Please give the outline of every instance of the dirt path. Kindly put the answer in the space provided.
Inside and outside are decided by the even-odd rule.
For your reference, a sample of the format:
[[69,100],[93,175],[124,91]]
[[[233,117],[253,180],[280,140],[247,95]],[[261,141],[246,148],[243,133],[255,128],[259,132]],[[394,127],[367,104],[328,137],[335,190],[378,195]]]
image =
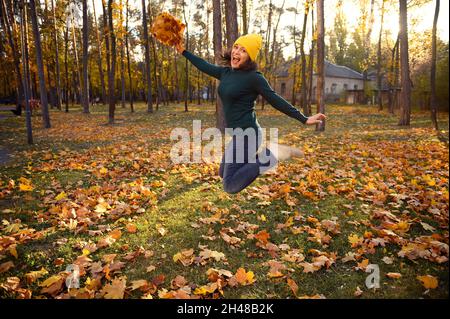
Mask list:
[[0,148],[0,166],[7,164],[11,159],[11,158],[6,150],[2,148]]

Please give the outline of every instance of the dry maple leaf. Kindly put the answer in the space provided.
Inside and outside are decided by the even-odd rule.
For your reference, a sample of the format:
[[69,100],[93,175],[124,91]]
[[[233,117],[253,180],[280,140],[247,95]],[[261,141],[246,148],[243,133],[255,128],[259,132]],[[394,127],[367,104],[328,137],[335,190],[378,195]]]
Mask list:
[[8,277],[4,283],[0,284],[0,287],[7,291],[8,292],[16,291],[19,288],[20,284],[20,278],[16,277]]
[[53,276],[49,278],[39,285],[39,286],[44,287],[41,291],[41,293],[46,293],[55,296],[63,289],[64,282],[66,277],[61,274],[59,274]]
[[294,295],[297,297],[298,287],[298,286],[295,281],[290,278],[287,278],[287,283],[288,285],[291,289]]
[[32,283],[43,276],[47,274],[48,274],[48,272],[45,268],[41,268],[41,270],[29,272],[30,273],[25,274],[25,277],[28,284],[30,284]]
[[299,266],[301,266],[305,269],[303,269],[303,273],[311,273],[316,271],[320,269],[320,267],[318,267],[311,263],[305,262],[301,262],[303,263],[299,263]]
[[135,233],[137,230],[137,229],[136,225],[132,223],[128,223],[126,226],[126,228],[127,232],[131,233]]
[[359,235],[353,234],[348,236],[348,240],[351,245],[352,248],[354,248],[358,246],[363,242],[363,238],[358,236]]
[[234,277],[238,283],[244,286],[247,285],[251,284],[256,281],[255,280],[254,277],[254,273],[251,271],[246,272],[246,270],[242,267],[238,269]]
[[426,275],[422,276],[417,276],[417,279],[422,282],[422,285],[427,289],[433,289],[437,288],[438,284],[438,280],[436,277],[429,275]]
[[116,278],[112,280],[111,284],[108,284],[103,287],[102,292],[104,298],[107,299],[123,299],[126,286],[126,280],[125,276],[120,278]]
[[163,12],[157,16],[154,20],[150,31],[155,38],[162,43],[166,45],[173,46],[177,45],[182,41],[183,37],[183,33],[186,26],[178,19],[166,12]]
[[285,276],[281,271],[286,269],[286,266],[282,263],[276,260],[270,260],[265,264],[271,267],[268,273],[268,277],[271,278],[277,278]]
[[270,234],[265,230],[263,230],[254,235],[254,236],[258,241],[265,245],[266,244],[267,244],[269,237],[270,239]]
[[397,279],[402,277],[403,276],[399,273],[390,272],[385,275],[389,278],[396,279]]
[[186,285],[187,284],[187,280],[182,276],[178,275],[172,280],[171,284],[171,288],[173,289],[177,289],[182,287]]
[[132,291],[138,289],[139,289],[144,292],[146,292],[148,289],[148,284],[147,280],[136,280],[131,282],[131,286],[130,288]]
[[1,273],[5,272],[14,267],[14,263],[11,261],[10,261],[0,264],[0,273]]

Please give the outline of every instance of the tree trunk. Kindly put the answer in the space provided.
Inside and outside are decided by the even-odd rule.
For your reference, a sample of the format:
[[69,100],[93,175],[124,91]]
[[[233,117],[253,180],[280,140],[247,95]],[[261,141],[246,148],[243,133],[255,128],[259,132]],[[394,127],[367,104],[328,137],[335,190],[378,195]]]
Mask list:
[[[15,114],[20,115],[22,111],[22,107],[24,104],[24,89],[22,80],[22,76],[20,68],[20,62],[18,48],[16,45],[15,40],[12,29],[13,25],[13,21],[9,21],[9,16],[11,16],[13,12],[8,12],[5,4],[5,0],[1,0],[2,10],[4,14],[2,18],[2,26],[4,30],[6,30],[7,37],[9,45],[10,45],[13,57],[15,72],[16,70],[16,79],[18,87],[18,93],[16,105],[16,109]],[[13,9],[8,6],[8,9]]]
[[79,65],[78,52],[77,46],[76,31],[74,26],[75,24],[73,18],[72,16],[72,30],[73,46],[76,65],[76,70],[77,80],[79,81],[74,81],[78,83],[75,85],[75,89],[77,93],[78,97],[79,96],[81,89],[82,83],[80,69]]
[[115,106],[115,76],[116,54],[116,40],[114,31],[113,16],[113,0],[108,0],[108,18],[109,28],[108,33],[110,38],[111,46],[111,67],[109,77],[109,81],[108,85],[109,91],[109,119],[108,124],[114,124]]
[[[156,110],[160,109],[159,108],[160,98],[160,91],[158,86],[157,67],[157,54],[155,45],[155,41],[153,37],[150,37],[150,41],[153,55],[154,59],[153,68],[153,74],[155,82],[156,92]],[[151,25],[154,23],[152,22],[153,16],[152,9],[152,5],[149,5],[149,24]]]
[[431,95],[430,100],[431,116],[433,125],[437,132],[439,130],[438,126],[437,117],[437,113],[436,90],[436,30],[440,7],[440,0],[436,0],[435,14],[434,15],[432,33],[432,50],[431,73],[430,81]]
[[45,128],[51,128],[48,106],[46,86],[45,82],[44,69],[42,55],[42,51],[41,42],[36,9],[35,0],[30,0],[30,12],[32,23],[34,39],[36,57],[36,61],[38,70],[39,77],[40,93],[41,106],[43,123]]
[[383,27],[384,19],[384,14],[385,0],[382,0],[381,15],[381,19],[379,35],[378,41],[377,54],[377,95],[378,109],[380,112],[383,108],[381,89],[382,89],[381,68],[381,43]]
[[396,41],[394,46],[392,50],[390,73],[389,86],[389,112],[390,114],[394,114],[394,107],[397,102],[398,82],[398,72],[397,65],[399,46],[399,34],[398,32]]
[[128,23],[129,11],[129,0],[126,0],[126,25],[125,36],[126,46],[127,64],[129,83],[129,93],[130,109],[132,113],[134,112],[133,97],[133,85],[131,75],[130,52],[129,54],[129,27]]
[[61,85],[60,67],[59,58],[58,37],[57,27],[56,20],[56,13],[55,9],[54,0],[51,0],[53,16],[53,30],[55,45],[55,57],[56,79],[56,86],[57,98],[56,96],[57,106],[60,111],[61,109],[62,102]]
[[[185,106],[183,111],[188,112],[188,102],[187,93],[190,92],[189,70],[189,68],[188,61],[189,60],[185,59],[185,83],[184,104]],[[183,10],[184,22],[186,26],[186,42],[185,44],[186,50],[189,50],[189,28],[188,23],[186,19],[186,15],[184,3],[183,1]],[[192,104],[192,98],[190,94],[190,99]]]
[[409,67],[408,39],[407,20],[407,0],[400,0],[400,43],[401,77],[401,85],[400,118],[398,124],[401,126],[410,125],[411,99],[411,87]]
[[64,47],[65,49],[64,54],[64,58],[65,78],[65,112],[69,112],[69,83],[68,62],[68,47],[69,37],[68,35],[69,31],[69,27],[67,23],[66,26],[64,34],[64,40],[65,44]]
[[144,42],[145,64],[147,91],[147,112],[152,113],[153,113],[152,96],[152,87],[150,69],[150,60],[149,47],[148,30],[146,12],[146,7],[145,0],[142,0],[142,14],[143,22]]
[[306,99],[306,58],[304,49],[305,35],[306,33],[307,19],[309,12],[309,1],[305,1],[304,15],[302,33],[300,46],[301,56],[301,104],[304,112],[306,116],[309,116],[307,104]]
[[365,52],[364,56],[363,73],[363,83],[364,95],[366,99],[365,93],[367,90],[367,86],[368,82],[367,75],[368,71],[370,54],[371,50],[370,40],[372,32],[373,25],[374,19],[374,0],[371,0],[370,7],[370,12],[368,26],[368,30],[366,35],[363,40]]
[[88,23],[87,0],[83,0],[82,4],[83,10],[83,84],[82,88],[83,96],[83,113],[89,113],[89,97],[88,74]]
[[283,11],[285,3],[285,0],[283,0],[283,2],[280,8],[278,8],[280,11],[278,17],[277,22],[275,26],[273,34],[272,47],[270,57],[270,62],[268,66],[268,70],[266,71],[270,82],[272,83],[273,87],[276,87],[276,78],[273,74],[274,72],[272,71],[276,70],[276,64],[275,54],[277,42],[276,38],[279,24]]
[[125,73],[124,58],[124,41],[123,24],[123,4],[122,0],[120,0],[120,9],[119,18],[120,24],[119,22],[120,28],[120,65],[121,87],[121,107],[125,109],[125,78],[124,71]]
[[[266,75],[269,67],[269,48],[271,35],[272,21],[272,17],[274,5],[273,6],[272,0],[270,0],[269,5],[269,9],[267,23],[267,27],[265,43],[264,50],[264,64],[263,70]],[[264,110],[265,103],[265,99],[261,96],[260,97],[261,105],[261,109]]]
[[[21,11],[21,21],[20,25],[21,45],[22,64],[23,70],[23,78],[20,80],[23,81],[22,87],[24,88],[25,109],[26,115],[27,139],[28,144],[33,144],[32,128],[31,117],[31,112],[29,102],[29,95],[28,75],[29,71],[28,66],[28,58],[25,53],[26,53],[25,48],[27,44],[27,37],[26,30],[23,25],[27,23],[27,18],[26,7],[24,4],[24,0],[20,3]],[[6,20],[6,10],[4,17]]]
[[[111,72],[111,63],[110,54],[111,56],[110,47],[109,33],[108,22],[108,14],[107,12],[105,0],[102,0],[103,21],[103,35],[105,40],[106,56],[107,66],[108,84],[109,86],[109,76]],[[108,91],[109,92],[109,88],[108,87]],[[108,92],[108,96],[109,96],[109,94]]]
[[[325,100],[324,91],[325,78],[324,61],[324,36],[325,32],[324,27],[324,0],[316,0],[317,6],[317,71],[318,75],[317,82],[317,112],[325,114],[325,105],[324,98]],[[325,127],[325,120],[322,120],[322,124],[316,124],[316,131],[324,131]]]
[[243,34],[248,34],[248,26],[247,15],[248,17],[247,10],[247,2],[246,0],[242,0],[242,10]]
[[[214,60],[217,65],[221,59],[222,49],[222,20],[220,0],[213,0],[213,30],[214,34],[213,38],[214,48]],[[217,88],[219,84],[220,80],[215,80],[216,86],[216,97],[217,95],[216,104],[216,127],[224,134],[226,125],[224,114],[222,101],[217,93]]]
[[237,12],[237,7],[236,0],[226,0],[224,1],[225,5],[225,9],[226,27],[227,32],[226,33],[227,47],[229,50],[232,46],[234,42],[238,37],[239,35],[238,31]]
[[296,26],[298,11],[298,0],[297,0],[295,10],[294,20],[293,27],[293,33],[294,53],[295,51],[294,58],[294,63],[293,82],[291,94],[291,104],[295,106],[296,100],[296,90],[297,80],[298,60],[298,54],[297,37],[297,33]]
[[102,61],[102,48],[99,33],[96,14],[95,7],[95,0],[92,0],[93,12],[93,18],[94,26],[96,34],[96,39],[98,52],[97,61],[99,73],[101,87],[102,97],[102,104],[105,104],[107,99],[106,97],[106,93],[104,75]]
[[[314,67],[313,69],[314,61],[314,54],[315,56],[314,50],[316,42],[313,35],[312,40],[309,57],[308,73],[309,75],[309,83],[308,88],[309,86],[308,95],[308,102],[307,104],[308,108],[307,110],[308,112],[304,114],[308,116],[312,113],[311,103],[312,104],[313,81],[313,77]],[[314,35],[315,34],[314,21],[314,10],[315,9],[311,8],[311,34]]]

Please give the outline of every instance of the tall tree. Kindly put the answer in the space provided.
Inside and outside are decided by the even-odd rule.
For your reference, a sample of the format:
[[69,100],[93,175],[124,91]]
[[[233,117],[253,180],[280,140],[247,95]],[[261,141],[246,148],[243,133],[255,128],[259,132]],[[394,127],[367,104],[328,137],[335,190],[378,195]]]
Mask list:
[[[189,90],[190,87],[189,82],[189,68],[188,61],[189,60],[185,59],[185,89],[184,98],[185,112],[189,111],[188,110],[188,101],[187,94]],[[189,25],[186,18],[186,12],[185,3],[183,0],[182,4],[183,6],[183,10],[184,22],[186,26],[186,41],[187,39],[185,46],[186,46],[186,50],[190,50],[189,43]]]
[[306,57],[304,49],[305,35],[306,33],[307,19],[309,11],[309,0],[306,0],[304,6],[304,10],[303,25],[301,39],[300,47],[301,57],[301,103],[303,110],[306,114],[308,113],[308,109],[306,101],[307,100],[306,93]]
[[102,103],[105,104],[107,99],[106,96],[105,84],[103,68],[102,53],[102,49],[97,21],[95,6],[95,0],[92,0],[93,12],[93,17],[94,27],[96,35],[97,51],[98,49],[97,61],[99,73],[101,87],[102,99]]
[[398,124],[401,126],[410,125],[411,101],[411,85],[410,78],[409,61],[408,38],[407,10],[407,0],[399,0],[400,12],[400,49],[401,83],[400,110],[400,118]]
[[114,28],[113,17],[113,10],[114,0],[108,0],[108,26],[109,24],[108,32],[110,40],[111,46],[110,50],[111,54],[111,67],[110,71],[108,84],[109,94],[109,119],[108,124],[114,124],[115,106],[116,101],[115,94],[115,80],[116,58],[116,41]]
[[56,79],[56,88],[57,98],[56,96],[57,105],[58,109],[61,109],[61,103],[62,105],[61,98],[62,100],[61,87],[61,80],[60,69],[59,56],[58,37],[58,33],[56,17],[56,10],[54,2],[54,0],[51,0],[53,16],[53,33],[55,45],[55,57]]
[[[324,25],[324,0],[316,0],[317,10],[317,86],[317,113],[325,114],[325,101],[324,90],[325,82],[324,57],[325,52],[324,37],[325,30]],[[316,131],[324,131],[325,127],[325,120],[322,120],[322,124],[316,124]]]
[[333,62],[339,65],[345,65],[348,63],[347,58],[347,36],[348,38],[347,22],[345,14],[343,10],[343,4],[342,0],[338,0],[336,7],[336,12],[333,29],[329,31],[329,39],[330,45],[328,51],[328,59]]
[[33,33],[35,48],[36,62],[38,70],[39,81],[40,91],[41,109],[44,128],[51,128],[48,106],[47,94],[45,81],[44,68],[43,62],[41,41],[36,9],[35,0],[30,0],[30,14],[32,22]]
[[440,0],[436,0],[435,12],[433,21],[432,36],[432,50],[431,69],[430,82],[431,94],[430,98],[431,116],[434,127],[438,131],[437,113],[436,92],[436,30],[440,7]]
[[[102,0],[102,7],[103,17],[102,21],[103,27],[103,36],[105,41],[106,55],[106,63],[108,78],[108,86],[109,84],[109,76],[111,72],[111,61],[110,54],[111,56],[110,47],[110,39],[109,35],[108,18],[107,6],[105,0]],[[108,100],[109,98],[109,93],[108,94]],[[109,92],[109,88],[108,87],[108,92]]]
[[89,113],[89,96],[88,73],[88,44],[89,46],[88,39],[88,15],[87,0],[82,0],[83,20],[83,59],[83,78],[82,93],[83,97],[82,99],[83,109],[83,113]]
[[10,21],[10,17],[13,15],[11,6],[6,7],[5,0],[1,0],[1,11],[3,12],[1,21],[3,29],[6,30],[7,39],[11,49],[13,58],[16,78],[16,82],[18,86],[18,91],[16,107],[16,114],[19,115],[21,114],[22,106],[24,103],[24,89],[22,80],[22,76],[20,68],[20,62],[18,48],[12,31],[14,21]]
[[238,30],[237,11],[237,7],[236,0],[225,0],[225,5],[226,31],[227,49],[231,48],[234,42],[238,37],[239,35]]
[[311,104],[312,100],[313,86],[313,73],[314,59],[315,53],[314,53],[316,42],[316,35],[314,13],[314,7],[313,9],[314,2],[311,2],[311,10],[310,8],[311,16],[311,36],[312,38],[310,50],[308,66],[308,86],[307,111],[304,115],[309,116],[312,112]]
[[123,25],[123,0],[120,0],[119,5],[119,24],[118,31],[120,42],[120,68],[121,90],[121,104],[122,108],[125,108],[125,97],[126,99],[125,90],[125,63],[124,58],[125,54],[124,49],[125,51],[125,45],[124,41],[125,33]]
[[283,0],[281,7],[277,7],[276,10],[279,14],[278,17],[277,22],[274,29],[273,35],[271,52],[270,57],[270,62],[268,66],[269,75],[269,79],[271,78],[273,82],[273,86],[275,86],[276,77],[270,75],[274,73],[273,70],[276,70],[276,62],[275,58],[274,60],[277,43],[277,38],[279,23],[281,19],[281,17],[284,11],[285,0]]
[[[213,29],[214,35],[213,39],[214,49],[214,59],[216,64],[220,63],[222,51],[222,20],[220,0],[213,0]],[[225,120],[222,101],[217,93],[217,88],[220,80],[216,80],[216,97],[217,95],[216,104],[216,125],[222,133],[225,131]]]
[[383,109],[382,96],[382,85],[381,64],[381,44],[383,28],[385,9],[385,0],[381,0],[382,2],[381,9],[381,17],[379,35],[378,39],[377,52],[377,100],[380,112]]
[[129,82],[129,94],[130,108],[131,112],[134,112],[133,97],[133,84],[131,76],[131,65],[130,60],[129,39],[129,0],[126,0],[126,11],[125,42],[126,48],[127,62],[127,66]]
[[242,10],[243,34],[248,34],[248,21],[247,4],[247,0],[242,0]]
[[147,112],[151,113],[153,112],[152,93],[152,87],[150,69],[150,61],[149,44],[148,29],[146,13],[147,12],[146,7],[145,0],[142,0],[142,14],[143,32],[144,40],[143,42],[144,46],[145,60],[145,64],[147,92]]
[[293,25],[287,28],[291,30],[291,34],[294,45],[294,58],[293,67],[294,71],[292,77],[293,82],[292,86],[291,95],[291,102],[294,106],[296,104],[297,84],[298,62],[298,49],[297,36],[298,34],[296,26],[297,23],[298,7],[299,0],[297,0],[295,8],[293,7],[287,9],[287,11],[291,11],[294,12],[294,18]]
[[[20,21],[21,49],[22,62],[23,72],[23,78],[21,79],[23,83],[22,87],[24,88],[25,106],[26,118],[27,136],[27,140],[28,144],[33,144],[32,128],[31,117],[31,112],[29,103],[28,78],[28,58],[25,53],[25,45],[27,41],[26,39],[27,35],[24,26],[27,22],[26,15],[27,17],[26,11],[26,7],[24,4],[24,0],[20,1],[20,9],[21,17]],[[4,17],[6,19],[6,13]]]
[[68,60],[68,53],[69,33],[69,23],[66,23],[66,26],[64,32],[64,59],[65,79],[65,112],[69,112],[69,81]]

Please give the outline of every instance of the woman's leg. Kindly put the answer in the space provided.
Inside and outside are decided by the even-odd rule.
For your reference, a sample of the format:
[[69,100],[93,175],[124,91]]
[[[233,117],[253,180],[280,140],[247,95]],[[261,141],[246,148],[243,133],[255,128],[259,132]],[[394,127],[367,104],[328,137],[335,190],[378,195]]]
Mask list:
[[[260,140],[258,143],[258,147],[249,143],[247,138],[244,139],[244,163],[239,163],[233,156],[239,152],[234,138],[227,147],[226,152],[232,157],[233,161],[229,163],[225,163],[225,153],[221,165],[219,169],[219,173],[223,179],[223,186],[225,191],[229,193],[238,193],[252,183],[259,175],[268,170],[277,164],[277,160],[273,154],[269,149],[265,148],[261,151],[266,153],[265,154],[264,160],[268,160],[265,162],[261,162],[259,156],[255,153],[260,144]],[[256,156],[256,158],[252,161],[250,160]]]

